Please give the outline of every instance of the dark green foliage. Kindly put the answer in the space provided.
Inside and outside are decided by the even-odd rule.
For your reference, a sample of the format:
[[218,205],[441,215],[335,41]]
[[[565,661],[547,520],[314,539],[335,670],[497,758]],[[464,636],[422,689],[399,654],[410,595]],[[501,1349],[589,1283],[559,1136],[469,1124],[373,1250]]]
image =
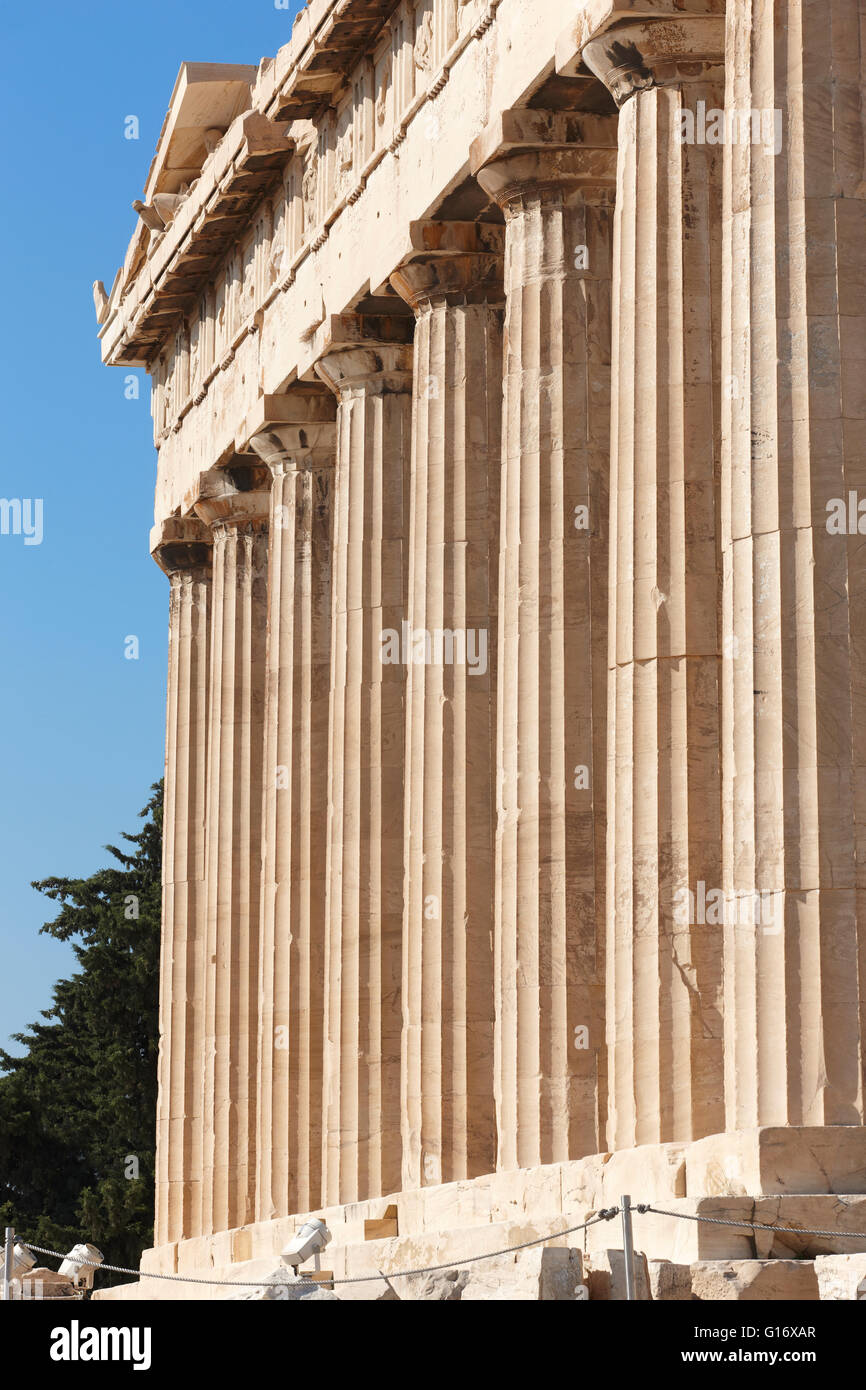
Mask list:
[[[146,823],[138,835],[124,835],[130,851],[106,846],[118,863],[84,880],[51,878],[32,885],[62,906],[57,918],[40,929],[60,940],[72,940],[81,971],[55,985],[53,1006],[17,1040],[28,1048],[21,1058],[0,1051],[0,1221],[36,1244],[66,1251],[80,1239],[96,1243],[108,1262],[137,1268],[141,1251],[152,1243],[158,1020],[158,984],[161,896],[162,784],[141,814]],[[103,1287],[125,1277],[103,1275],[97,1282]],[[129,1158],[138,1159],[138,1179],[125,1176],[134,1167]]]

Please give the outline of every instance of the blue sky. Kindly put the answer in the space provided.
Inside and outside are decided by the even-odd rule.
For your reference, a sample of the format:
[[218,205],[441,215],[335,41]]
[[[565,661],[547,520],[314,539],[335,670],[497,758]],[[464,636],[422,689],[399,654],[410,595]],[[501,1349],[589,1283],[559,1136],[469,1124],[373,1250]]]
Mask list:
[[[87,875],[110,860],[102,846],[139,827],[138,813],[162,771],[168,584],[148,555],[156,458],[152,443],[149,382],[142,372],[138,401],[124,399],[124,371],[101,366],[90,286],[95,278],[110,286],[136,221],[130,203],[140,193],[181,61],[256,63],[288,41],[297,3],[278,9],[272,0],[150,0],[140,7],[111,0],[73,5],[51,3],[3,7],[4,214],[1,231],[4,327],[0,357],[4,436],[0,464],[0,498],[42,501],[42,543],[26,545],[24,534],[0,534],[0,963],[0,1047],[49,1006],[53,981],[75,968],[71,948],[38,933],[56,909],[29,882],[52,875]],[[124,117],[139,116],[140,140],[124,139]],[[138,637],[139,660],[125,659],[125,638]]]

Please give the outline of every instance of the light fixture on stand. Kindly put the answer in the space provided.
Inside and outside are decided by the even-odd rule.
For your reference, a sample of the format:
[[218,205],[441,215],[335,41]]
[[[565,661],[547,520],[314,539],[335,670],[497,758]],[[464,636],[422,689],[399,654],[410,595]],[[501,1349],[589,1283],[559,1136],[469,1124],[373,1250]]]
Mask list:
[[300,1265],[309,1259],[314,1258],[315,1275],[321,1275],[321,1252],[332,1239],[331,1234],[323,1221],[313,1218],[304,1223],[300,1229],[282,1252],[281,1257],[284,1263],[294,1268],[298,1278],[302,1277],[299,1270]]
[[6,1300],[21,1296],[13,1291],[13,1283],[17,1286],[22,1276],[29,1272],[36,1264],[36,1258],[26,1246],[15,1240],[12,1228],[6,1228],[6,1241],[0,1257],[0,1267],[3,1271],[3,1298]]
[[93,1244],[80,1243],[75,1245],[61,1264],[59,1273],[69,1278],[76,1288],[91,1290],[93,1284],[95,1270],[104,1260],[103,1254]]

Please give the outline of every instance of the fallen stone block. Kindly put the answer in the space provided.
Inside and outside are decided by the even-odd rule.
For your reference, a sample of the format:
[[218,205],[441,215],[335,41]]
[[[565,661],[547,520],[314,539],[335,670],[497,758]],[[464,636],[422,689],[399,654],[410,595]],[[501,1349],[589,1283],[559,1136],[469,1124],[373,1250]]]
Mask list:
[[[590,1301],[626,1301],[626,1277],[624,1251],[615,1249],[596,1251],[587,1256],[587,1280]],[[650,1301],[651,1295],[646,1255],[641,1252],[635,1252],[634,1260],[635,1270],[635,1296],[637,1301]]]
[[340,1301],[337,1295],[330,1290],[297,1278],[294,1272],[284,1267],[280,1267],[265,1277],[261,1284],[254,1287],[248,1287],[236,1293],[228,1295],[229,1301]]
[[654,1301],[687,1301],[692,1299],[691,1271],[689,1266],[666,1260],[651,1259],[647,1262],[651,1296]]
[[[797,1229],[777,1231],[764,1229],[754,1231],[754,1252],[760,1259],[813,1259],[820,1255],[866,1253],[863,1241],[858,1242],[845,1232],[866,1232],[866,1196],[846,1194],[803,1194],[788,1196],[762,1197],[755,1199],[753,1220],[761,1226],[802,1228],[803,1234]],[[808,1233],[815,1231],[837,1231],[838,1235],[822,1236]]]
[[585,1298],[581,1252],[576,1249],[538,1247],[470,1266],[468,1280],[462,1294],[462,1301],[575,1301]]
[[778,1260],[697,1261],[690,1266],[692,1297],[700,1301],[817,1301],[819,1296],[814,1264],[810,1261]]
[[394,1285],[398,1290],[398,1296],[401,1301],[460,1301],[469,1276],[467,1270],[454,1268],[425,1275],[414,1275],[394,1280]]
[[21,1276],[21,1297],[26,1300],[37,1300],[74,1299],[78,1296],[75,1287],[70,1279],[56,1271],[46,1267],[36,1267]]
[[831,1301],[866,1301],[866,1254],[837,1254],[817,1257],[814,1263],[820,1299]]
[[401,1301],[398,1293],[393,1285],[389,1284],[383,1292],[377,1294],[371,1301]]

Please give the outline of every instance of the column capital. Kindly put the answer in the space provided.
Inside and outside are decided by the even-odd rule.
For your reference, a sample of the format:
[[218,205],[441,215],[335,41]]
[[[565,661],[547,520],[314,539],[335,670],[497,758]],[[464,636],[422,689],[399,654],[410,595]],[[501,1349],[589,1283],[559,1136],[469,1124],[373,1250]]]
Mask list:
[[336,425],[331,423],[308,426],[293,424],[272,425],[249,439],[249,447],[271,470],[274,476],[290,473],[310,471],[333,466],[335,461],[336,441]]
[[188,517],[169,517],[154,526],[150,534],[150,552],[154,560],[168,577],[180,573],[209,569],[212,561],[212,538],[209,529],[196,516]]
[[497,224],[424,220],[410,223],[409,247],[390,280],[392,286],[417,314],[435,304],[455,305],[504,302],[503,272],[505,243],[505,228]]
[[484,190],[507,210],[510,203],[531,197],[560,195],[563,191],[613,190],[616,184],[617,124],[615,117],[519,108],[501,112],[470,146],[470,168]]
[[555,48],[555,68],[558,76],[577,76],[582,74],[585,60],[583,51],[590,41],[597,40],[615,26],[631,22],[648,23],[661,20],[686,21],[716,16],[724,19],[727,0],[590,0],[582,6],[557,38]]
[[336,402],[332,392],[320,383],[295,383],[284,394],[260,397],[253,409],[246,418],[236,439],[237,453],[256,455],[274,474],[326,467],[333,464],[336,447]]
[[412,393],[414,319],[404,315],[375,315],[347,314],[328,317],[317,333],[317,359],[313,367],[318,377],[339,397],[356,394],[379,395]]
[[266,530],[269,513],[269,491],[271,479],[269,470],[262,464],[239,463],[225,468],[214,468],[201,473],[186,500],[190,501],[196,516],[210,527],[247,527]]
[[725,20],[722,14],[705,12],[701,14],[686,14],[673,18],[657,17],[626,20],[607,28],[584,44],[581,54],[584,63],[606,87],[620,107],[637,92],[657,87],[679,86],[688,82],[706,79],[708,75],[723,76],[725,49]]
[[295,382],[282,393],[275,395],[261,395],[245,418],[235,437],[235,452],[241,455],[257,452],[251,448],[251,441],[254,436],[280,425],[312,426],[334,422],[336,418],[336,403],[332,393],[318,382]]

